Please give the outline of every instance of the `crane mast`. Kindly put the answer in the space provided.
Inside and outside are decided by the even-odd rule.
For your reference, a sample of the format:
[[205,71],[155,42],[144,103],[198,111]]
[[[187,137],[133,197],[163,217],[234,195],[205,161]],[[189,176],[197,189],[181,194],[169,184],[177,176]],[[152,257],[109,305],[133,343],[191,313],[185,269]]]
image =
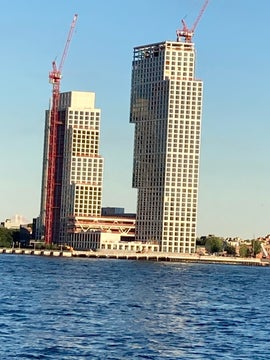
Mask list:
[[50,245],[59,234],[61,196],[62,178],[62,173],[63,157],[61,145],[61,141],[63,141],[63,136],[64,132],[62,123],[59,114],[60,87],[63,67],[75,27],[78,15],[75,14],[72,21],[62,56],[59,68],[54,60],[52,64],[52,70],[49,74],[49,81],[52,85],[52,96],[51,107],[49,113],[49,125],[48,146],[47,169],[46,194],[45,217],[45,242]]
[[179,42],[183,38],[185,42],[190,43],[191,43],[197,26],[207,6],[209,2],[209,0],[206,0],[203,5],[192,27],[192,28],[189,29],[186,24],[183,18],[181,21],[183,26],[181,30],[179,28],[176,32],[177,36],[177,41]]

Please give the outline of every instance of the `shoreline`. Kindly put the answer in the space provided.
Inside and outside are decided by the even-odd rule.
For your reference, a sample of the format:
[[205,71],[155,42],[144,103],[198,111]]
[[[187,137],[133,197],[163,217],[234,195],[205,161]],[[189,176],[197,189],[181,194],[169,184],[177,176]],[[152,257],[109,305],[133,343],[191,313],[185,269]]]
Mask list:
[[130,260],[146,261],[165,262],[195,263],[222,264],[254,266],[270,266],[270,261],[267,259],[247,258],[231,257],[214,256],[208,255],[186,254],[167,253],[159,252],[153,252],[139,253],[128,251],[115,250],[81,251],[40,250],[17,248],[0,248],[0,254],[8,254],[25,255],[42,256],[86,258],[97,259],[107,259]]

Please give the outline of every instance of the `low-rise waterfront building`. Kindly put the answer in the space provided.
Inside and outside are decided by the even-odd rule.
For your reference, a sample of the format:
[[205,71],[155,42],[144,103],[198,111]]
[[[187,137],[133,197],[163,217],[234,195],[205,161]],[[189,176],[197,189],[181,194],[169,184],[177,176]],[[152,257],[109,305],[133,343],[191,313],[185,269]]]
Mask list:
[[66,243],[76,249],[80,250],[95,249],[93,250],[100,249],[102,243],[117,243],[123,241],[127,241],[131,242],[135,240],[135,216],[131,217],[125,217],[123,213],[122,216],[97,216],[95,217],[71,216],[67,218],[67,226]]

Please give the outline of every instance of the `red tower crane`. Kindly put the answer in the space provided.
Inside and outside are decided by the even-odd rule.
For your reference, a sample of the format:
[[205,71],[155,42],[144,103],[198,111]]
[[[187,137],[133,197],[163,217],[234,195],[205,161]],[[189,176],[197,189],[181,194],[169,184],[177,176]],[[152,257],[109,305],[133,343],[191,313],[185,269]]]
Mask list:
[[48,153],[47,168],[46,198],[45,215],[45,242],[50,245],[54,239],[58,238],[60,221],[60,212],[62,179],[63,147],[61,146],[63,143],[63,124],[60,118],[59,111],[60,86],[62,74],[62,70],[75,27],[78,15],[75,14],[72,21],[65,46],[58,69],[55,60],[52,64],[52,70],[49,74],[49,81],[52,85],[52,99],[49,117]]
[[195,30],[205,10],[209,2],[209,0],[206,0],[203,5],[200,11],[198,16],[193,25],[192,28],[189,29],[183,19],[181,21],[183,26],[182,30],[178,29],[176,32],[177,36],[177,41],[181,41],[181,38],[184,38],[185,42],[191,43],[195,32]]

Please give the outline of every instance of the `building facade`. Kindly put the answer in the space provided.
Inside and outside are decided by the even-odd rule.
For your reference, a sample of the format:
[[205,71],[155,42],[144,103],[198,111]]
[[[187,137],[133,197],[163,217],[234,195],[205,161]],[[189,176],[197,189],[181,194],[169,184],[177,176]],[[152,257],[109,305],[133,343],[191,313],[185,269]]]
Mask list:
[[103,244],[114,244],[114,246],[118,246],[117,244],[134,242],[135,238],[134,236],[135,230],[135,216],[131,217],[125,217],[123,213],[123,216],[105,216],[93,217],[95,216],[88,217],[72,216],[67,219],[67,230],[66,243],[75,249],[80,250],[90,250],[88,249],[96,250],[104,248]]
[[195,49],[193,43],[167,41],[134,48],[132,72],[130,122],[135,124],[133,170],[133,187],[138,188],[137,203],[137,213],[135,233],[136,240],[146,242],[155,241],[160,245],[160,251],[182,253],[195,253],[198,193],[202,99],[203,86],[202,81],[195,79]]
[[[61,154],[61,161],[58,161],[58,165],[57,174],[59,174],[60,187],[59,196],[61,196],[61,203],[59,215],[55,220],[55,225],[58,235],[53,240],[54,243],[67,243],[69,239],[68,224],[70,217],[82,217],[101,216],[101,210],[102,187],[103,175],[103,159],[99,154],[100,128],[100,109],[95,109],[95,93],[73,91],[60,94],[59,111],[60,122],[57,141],[58,153]],[[49,111],[46,114],[43,169],[41,202],[40,221],[40,227],[44,226],[45,222],[46,196],[46,186],[48,157]]]

